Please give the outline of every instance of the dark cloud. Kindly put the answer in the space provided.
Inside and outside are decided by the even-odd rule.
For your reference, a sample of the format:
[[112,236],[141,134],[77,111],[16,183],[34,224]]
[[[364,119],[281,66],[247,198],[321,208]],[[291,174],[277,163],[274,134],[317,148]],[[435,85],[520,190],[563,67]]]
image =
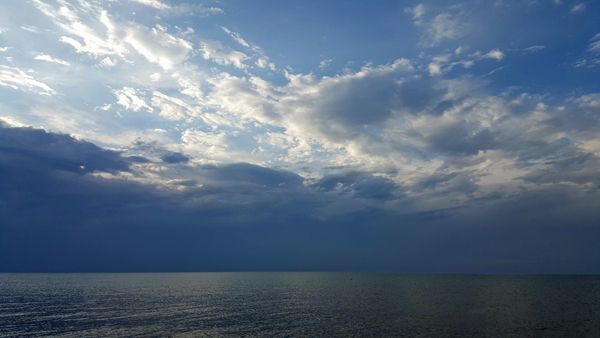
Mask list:
[[[87,173],[95,171],[110,171],[127,170],[130,163],[117,152],[102,149],[91,143],[77,140],[67,135],[49,133],[42,130],[29,128],[8,128],[0,123],[0,149],[3,162],[10,165],[35,170],[61,170],[79,173]],[[25,162],[35,163],[36,167],[26,166]]]
[[393,182],[385,177],[375,176],[371,174],[358,172],[350,172],[341,174],[325,176],[313,185],[321,191],[333,191],[350,194],[355,197],[373,199],[379,199],[384,200],[396,198],[401,194],[401,189]]
[[[543,189],[517,193],[508,198],[474,199],[461,207],[423,210],[411,209],[414,200],[402,194],[404,188],[383,177],[366,173],[350,172],[327,176],[309,186],[296,174],[243,163],[189,168],[192,177],[179,180],[184,189],[170,189],[161,184],[137,183],[133,179],[104,178],[95,174],[104,172],[137,174],[128,167],[141,162],[70,137],[32,129],[1,127],[0,135],[0,271],[136,271],[271,270],[388,270],[418,272],[599,272],[600,257],[595,240],[600,234],[597,190],[583,191],[572,185],[545,184]],[[442,173],[418,184],[422,190],[469,190],[461,186],[477,177],[471,173]],[[575,169],[590,166],[586,157],[574,162]]]
[[475,155],[482,151],[493,149],[496,143],[492,132],[488,129],[480,129],[469,125],[465,120],[461,122],[452,124],[441,128],[437,130],[430,136],[428,141],[434,151],[447,154],[462,155]]
[[368,69],[350,76],[322,80],[308,95],[301,95],[293,99],[287,99],[282,102],[284,109],[296,109],[302,112],[301,118],[305,119],[306,127],[315,128],[324,137],[333,140],[355,139],[362,135],[377,138],[378,131],[397,114],[425,115],[440,115],[459,101],[445,98],[449,91],[449,83],[438,81],[428,78],[415,78],[403,77],[404,73],[397,71],[384,71],[373,69]]
[[189,161],[189,157],[188,157],[183,154],[175,152],[169,152],[163,155],[162,154],[161,160],[166,163],[172,163],[170,164],[181,163],[186,163]]
[[234,163],[236,164],[205,166],[203,169],[205,175],[213,181],[222,182],[229,182],[244,183],[262,186],[296,186],[302,184],[303,179],[299,176],[293,173],[287,171],[271,169],[246,163]]

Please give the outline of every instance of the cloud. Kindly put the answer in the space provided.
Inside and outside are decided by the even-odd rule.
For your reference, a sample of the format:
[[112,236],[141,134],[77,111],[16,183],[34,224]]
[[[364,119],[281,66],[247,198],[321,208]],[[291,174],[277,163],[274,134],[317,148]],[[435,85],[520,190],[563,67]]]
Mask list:
[[70,63],[67,61],[57,58],[51,56],[46,54],[39,54],[34,57],[35,60],[44,61],[52,63],[54,63],[65,66],[70,66]]
[[414,22],[419,25],[421,24],[424,16],[426,12],[425,6],[422,4],[418,4],[413,7],[407,8],[406,7],[405,12],[411,14]]
[[450,40],[459,38],[466,34],[465,24],[463,23],[463,19],[452,14],[448,13],[442,13],[437,15],[431,20],[430,25],[427,29],[427,38],[430,42],[431,45],[435,45],[445,40]]
[[444,11],[435,14],[430,11],[422,4],[417,4],[416,6],[405,9],[405,12],[411,14],[414,24],[423,30],[421,41],[422,44],[428,47],[433,47],[447,40],[452,40],[460,38],[466,35],[468,26],[466,15],[459,7],[451,7]]
[[153,108],[145,102],[145,100],[142,96],[140,91],[130,87],[125,87],[112,91],[117,99],[117,103],[126,109],[134,111],[139,111],[143,109],[149,111],[153,111]]
[[149,30],[137,27],[132,27],[127,30],[127,34],[124,40],[136,51],[150,62],[157,64],[165,70],[171,70],[175,65],[184,61],[192,50],[192,44],[184,39],[175,37],[167,32],[166,28],[160,26],[156,26]]
[[[26,170],[33,170],[42,172],[46,170],[51,171],[55,170],[68,172],[82,175],[96,171],[129,171],[129,164],[126,158],[122,157],[120,153],[102,149],[91,143],[74,139],[67,135],[49,133],[43,130],[28,128],[11,128],[4,125],[0,121],[0,139],[2,144],[3,164],[8,164]],[[28,168],[24,165],[27,160],[36,166]]]
[[36,8],[48,17],[68,35],[62,36],[60,41],[71,46],[79,53],[86,53],[95,57],[116,55],[122,57],[126,54],[126,49],[122,44],[115,26],[107,11],[98,7],[93,7],[93,13],[85,13],[73,5],[65,3],[65,6],[53,6],[39,0],[35,0],[34,4]]
[[522,51],[526,53],[535,53],[540,51],[546,48],[545,46],[541,45],[534,45],[523,49]]
[[20,69],[15,67],[0,65],[0,86],[10,87],[11,88],[17,90],[34,92],[41,95],[50,96],[54,95],[57,93],[46,84],[34,78],[34,77]]
[[221,27],[223,31],[229,35],[232,39],[242,46],[251,49],[256,49],[258,48],[252,45],[242,37],[239,33],[231,31],[231,30],[225,27]]
[[588,51],[595,53],[600,53],[600,33],[599,33],[590,39],[590,43],[588,47]]
[[324,59],[319,62],[318,68],[322,70],[323,70],[329,66],[333,60],[331,59]]
[[159,0],[132,0],[132,2],[138,3],[147,6],[160,10],[166,10],[171,8],[172,7],[163,2]]
[[183,154],[175,152],[169,152],[165,154],[161,157],[161,158],[163,162],[174,164],[177,163],[186,163],[189,161],[189,157],[188,157]]
[[570,13],[574,13],[572,14],[579,13],[585,11],[586,7],[587,6],[583,3],[579,3],[575,5],[570,9]]
[[161,12],[162,13],[173,16],[208,16],[212,15],[221,14],[224,12],[222,8],[216,7],[207,7],[201,4],[180,3],[176,5],[171,5],[159,0],[129,0],[135,3],[150,7]]
[[[96,59],[100,59],[103,66],[110,67],[114,66],[117,58],[131,63],[127,58],[132,52],[136,52],[150,62],[158,65],[165,70],[169,70],[186,59],[192,49],[191,43],[180,37],[176,37],[168,32],[166,27],[159,25],[150,28],[131,22],[127,23],[119,22],[104,8],[96,4],[89,4],[79,7],[74,4],[66,4],[62,6],[53,6],[39,0],[35,0],[34,4],[39,10],[53,21],[65,35],[60,36],[60,41],[74,48],[77,53],[87,54]],[[164,3],[157,1],[150,1],[146,3],[158,6]]]
[[[105,247],[93,247],[107,256],[126,253],[125,247],[134,243],[155,259],[151,246],[179,250],[162,241],[191,241],[181,247],[182,266],[195,266],[189,257],[227,255],[210,240],[216,238],[230,250],[233,242],[241,255],[262,250],[263,256],[247,255],[259,266],[280,253],[285,262],[320,262],[323,256],[338,263],[350,253],[371,261],[370,253],[387,247],[382,266],[393,267],[404,248],[398,248],[398,237],[451,246],[444,238],[456,229],[456,240],[466,244],[486,237],[482,224],[490,224],[483,211],[505,216],[489,227],[504,239],[516,228],[524,238],[537,239],[528,220],[512,214],[533,204],[532,214],[543,224],[576,224],[592,224],[598,189],[597,170],[600,153],[599,93],[584,82],[576,94],[539,94],[524,92],[529,86],[513,75],[514,68],[492,65],[507,58],[524,58],[517,63],[535,62],[542,45],[509,48],[499,38],[508,34],[492,20],[484,26],[483,3],[442,6],[435,3],[415,4],[404,14],[417,26],[420,41],[410,60],[393,55],[378,55],[379,64],[358,59],[338,73],[331,72],[329,59],[306,60],[302,55],[286,56],[275,42],[268,49],[293,65],[276,67],[264,50],[251,41],[251,37],[218,24],[218,18],[203,19],[202,5],[149,1],[71,2],[34,1],[9,5],[10,13],[29,13],[26,20],[1,35],[6,45],[0,72],[2,116],[12,124],[72,133],[73,137],[45,132],[44,137],[3,128],[0,133],[23,135],[6,140],[0,159],[0,171],[24,185],[30,175],[39,179],[22,200],[15,183],[1,181],[11,193],[0,192],[0,218],[11,213],[11,225],[31,224],[48,237],[65,229],[94,229],[88,236],[103,238]],[[596,65],[596,36],[583,44],[582,68]],[[306,260],[280,248],[297,237],[303,238],[297,248],[315,255]],[[0,235],[0,257],[12,257],[18,248]],[[503,68],[516,87],[505,88],[490,75]],[[581,222],[548,218],[543,212],[564,206],[566,215]],[[415,247],[407,239],[405,253],[438,256]],[[495,12],[524,8],[506,4],[494,8]],[[329,257],[328,245],[337,244],[339,255]],[[26,138],[45,139],[53,147],[45,147]],[[83,139],[96,143],[88,148],[77,146]],[[30,220],[15,211],[33,210]],[[496,246],[504,259],[512,251]],[[480,249],[499,244],[489,238]],[[120,247],[109,238],[126,238]],[[344,65],[343,55],[337,55],[336,64]],[[104,165],[92,162],[94,157],[103,158]],[[469,34],[478,30],[485,41]],[[376,238],[362,243],[373,230]],[[307,250],[315,240],[317,253]],[[88,258],[101,258],[91,251]],[[147,243],[141,234],[153,237]]]
[[245,54],[239,51],[234,50],[228,47],[217,41],[212,41],[208,42],[200,42],[200,50],[201,54],[204,59],[209,60],[221,65],[231,65],[237,68],[242,69],[246,67],[244,63],[249,57]]
[[433,76],[437,75],[441,75],[442,73],[440,65],[437,63],[430,63],[428,66],[429,75]]
[[482,58],[486,58],[493,59],[497,61],[501,61],[505,56],[505,55],[501,50],[497,49],[492,49],[494,50],[491,50],[482,56]]
[[353,197],[371,199],[388,200],[400,197],[401,193],[401,189],[392,181],[383,177],[361,172],[344,172],[346,173],[329,175],[322,178],[317,181],[314,186],[321,191],[331,191],[342,194],[348,194]]
[[269,123],[280,118],[274,110],[273,102],[270,101],[268,92],[270,89],[268,83],[261,79],[256,77],[247,78],[234,76],[227,73],[221,73],[208,81],[212,85],[212,89],[208,97],[208,103],[218,109],[233,113],[243,119],[253,119],[265,123]]
[[[129,157],[68,136],[35,129],[2,127],[0,131],[0,174],[7,179],[0,182],[0,271],[116,271],[265,270],[327,270],[336,269],[440,272],[457,270],[471,272],[595,272],[600,258],[596,253],[598,211],[594,202],[599,197],[597,192],[582,193],[569,186],[546,186],[540,190],[523,192],[504,198],[482,200],[468,207],[423,212],[414,209],[413,201],[405,196],[406,189],[384,177],[358,172],[347,172],[327,176],[307,186],[300,175],[244,163],[193,167],[177,156],[177,166],[166,166],[163,171],[178,170],[179,180],[164,180],[166,185],[140,182],[140,167],[160,165],[146,159]],[[469,189],[471,175],[441,174],[419,183],[420,190]],[[167,189],[169,183],[186,189]],[[473,250],[479,252],[475,260]]]
[[600,32],[591,38],[588,45],[587,50],[587,54],[580,58],[574,63],[574,67],[579,68],[583,67],[590,68],[594,68],[600,65]]

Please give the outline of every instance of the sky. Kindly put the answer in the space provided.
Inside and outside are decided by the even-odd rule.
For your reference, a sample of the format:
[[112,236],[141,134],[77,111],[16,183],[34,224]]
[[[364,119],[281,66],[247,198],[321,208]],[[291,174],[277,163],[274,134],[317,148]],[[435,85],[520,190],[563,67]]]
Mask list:
[[414,273],[600,273],[600,2],[567,0],[491,1],[305,1],[9,0],[0,2],[0,271],[392,271]]

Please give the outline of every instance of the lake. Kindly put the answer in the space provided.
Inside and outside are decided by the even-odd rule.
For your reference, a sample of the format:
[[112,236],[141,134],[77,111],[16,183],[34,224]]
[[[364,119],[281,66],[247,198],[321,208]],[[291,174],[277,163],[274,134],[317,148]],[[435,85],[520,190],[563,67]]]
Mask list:
[[236,336],[279,337],[297,336],[352,337],[374,336],[387,337],[600,337],[600,276],[495,276],[473,275],[414,275],[378,273],[128,273],[84,274],[0,274],[0,337],[54,336],[73,337],[167,336],[200,337]]

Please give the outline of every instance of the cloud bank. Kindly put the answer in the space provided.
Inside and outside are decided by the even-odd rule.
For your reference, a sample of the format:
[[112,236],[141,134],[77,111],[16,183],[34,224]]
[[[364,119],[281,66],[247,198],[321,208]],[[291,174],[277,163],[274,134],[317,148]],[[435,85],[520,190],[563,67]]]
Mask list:
[[[447,272],[597,272],[599,258],[591,240],[597,236],[600,153],[600,90],[594,76],[598,69],[598,31],[589,31],[595,21],[593,4],[564,6],[550,3],[418,2],[407,4],[384,3],[365,13],[363,5],[347,4],[345,19],[318,17],[314,13],[335,13],[341,9],[329,3],[317,4],[313,13],[301,5],[291,12],[258,4],[193,3],[150,0],[66,1],[38,1],[1,3],[0,32],[0,175],[0,271],[169,270],[375,270]],[[518,29],[531,24],[544,29]],[[565,32],[555,27],[575,27]]]

